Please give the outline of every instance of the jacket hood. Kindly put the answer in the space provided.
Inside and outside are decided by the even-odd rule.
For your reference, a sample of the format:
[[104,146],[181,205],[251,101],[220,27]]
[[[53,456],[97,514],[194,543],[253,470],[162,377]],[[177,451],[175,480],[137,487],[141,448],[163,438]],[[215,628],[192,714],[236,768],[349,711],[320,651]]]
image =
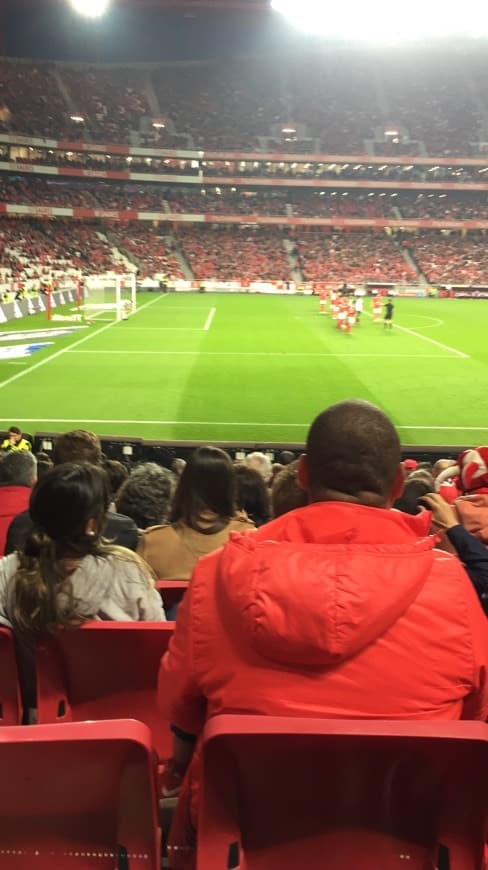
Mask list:
[[261,656],[283,665],[298,666],[331,666],[351,657],[388,630],[402,615],[417,597],[432,569],[435,539],[427,536],[431,516],[429,511],[414,517],[392,510],[329,502],[318,504],[291,512],[251,535],[233,536],[221,553],[217,582],[217,593],[226,623],[237,638],[244,635],[246,644]]

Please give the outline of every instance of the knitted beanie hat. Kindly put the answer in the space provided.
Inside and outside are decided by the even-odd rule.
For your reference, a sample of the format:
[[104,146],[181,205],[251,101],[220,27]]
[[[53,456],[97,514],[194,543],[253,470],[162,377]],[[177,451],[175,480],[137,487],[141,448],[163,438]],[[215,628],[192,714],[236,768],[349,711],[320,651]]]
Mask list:
[[467,450],[460,454],[456,464],[449,467],[439,474],[436,481],[437,490],[445,480],[454,477],[458,477],[461,488],[463,492],[471,492],[483,488],[488,488],[488,447],[477,447],[479,448]]

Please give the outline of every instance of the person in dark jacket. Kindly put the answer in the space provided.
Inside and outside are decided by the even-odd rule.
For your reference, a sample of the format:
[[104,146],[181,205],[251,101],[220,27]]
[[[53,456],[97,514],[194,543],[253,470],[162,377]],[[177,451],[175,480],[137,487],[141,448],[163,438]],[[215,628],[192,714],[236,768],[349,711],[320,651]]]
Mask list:
[[488,615],[488,547],[471,533],[461,524],[454,508],[445,502],[441,495],[437,493],[429,493],[421,497],[421,503],[431,511],[435,530],[444,531],[470,578],[475,588],[485,613]]

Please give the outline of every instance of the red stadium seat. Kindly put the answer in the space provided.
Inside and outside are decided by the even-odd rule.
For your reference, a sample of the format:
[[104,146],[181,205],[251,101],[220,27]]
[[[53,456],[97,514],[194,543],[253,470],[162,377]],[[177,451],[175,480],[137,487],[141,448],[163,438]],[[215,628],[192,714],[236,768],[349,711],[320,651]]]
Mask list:
[[14,636],[11,630],[7,628],[0,628],[0,726],[11,726],[20,725],[22,721],[22,709],[16,657]]
[[249,870],[294,870],[298,867],[335,869],[396,870],[403,866],[417,870],[437,867],[438,849],[449,850],[450,870],[481,870],[488,817],[488,726],[477,722],[413,722],[293,719],[225,715],[208,722],[203,742],[203,777],[198,834],[198,870],[244,866]]
[[134,718],[143,722],[151,729],[154,747],[161,761],[171,755],[172,741],[168,723],[163,720],[157,704],[157,689],[160,660],[167,648],[174,629],[174,623],[148,623],[91,622],[75,630],[63,631],[37,645],[36,658],[38,723],[43,723]]
[[155,767],[149,730],[139,722],[118,721],[50,726],[14,727],[0,730],[0,765],[4,786],[0,791],[0,864],[3,870],[51,870],[71,867],[81,870],[128,868],[132,870],[160,870],[160,833],[158,827]]
[[185,580],[159,580],[155,585],[161,595],[164,607],[167,612],[182,601],[185,593],[189,586],[189,581]]

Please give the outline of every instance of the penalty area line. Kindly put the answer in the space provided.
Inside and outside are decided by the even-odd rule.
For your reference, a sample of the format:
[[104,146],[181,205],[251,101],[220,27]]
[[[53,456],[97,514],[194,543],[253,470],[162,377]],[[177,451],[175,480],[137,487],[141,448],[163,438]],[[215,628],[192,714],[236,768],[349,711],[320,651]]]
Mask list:
[[[60,357],[69,351],[75,348],[108,330],[119,322],[114,318],[114,320],[90,333],[72,344],[61,349],[31,366],[6,379],[0,383],[0,389],[4,388],[12,383]],[[133,317],[141,311],[158,301],[169,297],[167,296],[159,296],[155,299],[153,299],[138,308]]]
[[209,331],[211,325],[216,312],[216,308],[215,307],[211,308],[211,309],[204,326],[204,331]]
[[[465,359],[470,359],[469,355],[454,348],[429,337],[425,336],[414,330],[401,326],[393,321],[393,327],[398,330],[422,340],[440,348],[446,350],[460,358]],[[373,316],[368,312],[363,312],[370,318]]]

